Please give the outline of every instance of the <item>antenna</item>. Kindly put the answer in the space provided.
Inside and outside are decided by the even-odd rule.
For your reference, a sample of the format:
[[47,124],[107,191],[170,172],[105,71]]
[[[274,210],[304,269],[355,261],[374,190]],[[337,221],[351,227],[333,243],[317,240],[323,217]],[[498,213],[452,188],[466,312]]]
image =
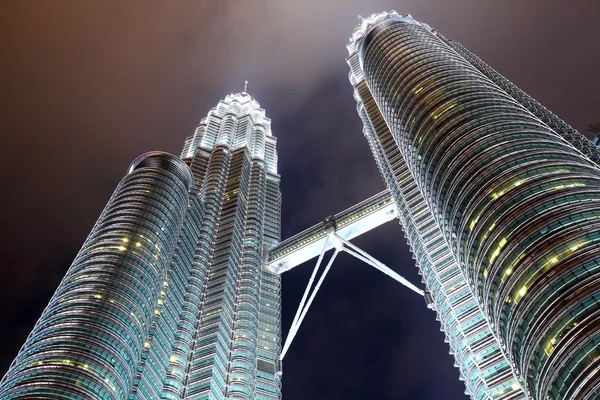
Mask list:
[[244,93],[246,93],[247,92],[247,88],[248,82],[246,79],[245,82]]

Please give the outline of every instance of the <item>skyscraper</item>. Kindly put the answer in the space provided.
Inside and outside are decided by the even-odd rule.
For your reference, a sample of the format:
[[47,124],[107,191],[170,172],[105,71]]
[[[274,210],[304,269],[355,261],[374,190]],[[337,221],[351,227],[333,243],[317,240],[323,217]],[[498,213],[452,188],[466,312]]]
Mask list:
[[373,15],[361,21],[348,43],[350,75],[366,137],[384,179],[396,203],[401,222],[427,288],[430,307],[435,309],[469,394],[475,399],[593,399],[600,393],[600,179],[597,147],[461,46],[444,38],[428,25],[394,12]]
[[146,153],[135,160],[118,186],[50,302],[0,384],[0,398],[104,399],[149,398],[178,399],[279,399],[280,393],[277,360],[280,348],[280,278],[262,266],[263,253],[280,240],[280,197],[277,167],[276,139],[271,135],[270,121],[256,101],[245,92],[228,96],[202,120],[194,135],[187,139],[180,158],[163,152]]

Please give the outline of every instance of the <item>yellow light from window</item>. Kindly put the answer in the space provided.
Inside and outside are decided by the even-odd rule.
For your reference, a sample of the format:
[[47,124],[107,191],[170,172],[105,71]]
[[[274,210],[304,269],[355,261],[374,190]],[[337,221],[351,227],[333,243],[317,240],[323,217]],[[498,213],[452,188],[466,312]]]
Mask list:
[[522,387],[517,383],[516,382],[511,385],[512,390],[518,390]]
[[140,247],[141,246],[141,242],[136,242],[136,247]]
[[121,240],[125,243],[128,243],[129,241],[129,239],[125,237],[126,238],[124,238]]
[[486,269],[488,268],[484,269],[483,274],[484,278],[487,278],[488,274],[488,269]]
[[[547,356],[550,356],[554,349],[555,339],[548,341],[544,346],[544,350]],[[554,344],[552,341],[554,340]]]
[[494,193],[492,195],[493,200],[496,200],[508,191],[513,188],[519,186],[525,182],[525,180],[518,180],[514,182],[510,185],[511,186],[506,187],[502,190]]
[[455,107],[458,104],[454,103],[447,107],[439,113],[434,115],[433,118],[435,120],[451,109]]
[[527,290],[527,288],[528,287],[524,286],[519,290],[519,295],[522,297],[526,294]]
[[421,87],[417,89],[412,93],[417,94],[423,90],[423,87]]
[[477,218],[472,219],[472,220],[469,226],[470,230],[472,231],[475,225],[478,221],[480,216],[475,217]]
[[489,259],[490,263],[494,261],[500,253],[500,252],[502,248],[507,242],[506,238],[502,238],[499,243],[497,248],[494,250]]
[[582,246],[577,244],[575,245],[571,247],[570,246],[570,251],[573,252],[574,252],[580,248]]
[[146,341],[145,343],[144,341],[144,347],[146,348],[150,348],[150,343]]
[[127,250],[127,248],[123,246],[119,246],[118,249],[118,250],[123,251]]

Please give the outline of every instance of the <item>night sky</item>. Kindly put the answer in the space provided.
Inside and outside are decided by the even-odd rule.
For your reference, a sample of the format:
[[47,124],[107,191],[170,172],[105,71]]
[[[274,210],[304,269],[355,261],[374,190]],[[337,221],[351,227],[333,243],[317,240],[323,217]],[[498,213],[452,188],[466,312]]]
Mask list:
[[[164,2],[140,1],[3,1],[0,16],[0,127],[1,133],[0,259],[3,281],[0,299],[0,375],[7,369],[131,161],[145,151],[162,150],[179,154],[185,138],[192,134],[200,119],[228,93],[243,91],[244,80],[249,80],[248,92],[267,110],[278,145],[283,203],[282,230],[284,239],[384,189],[364,137],[349,82],[345,48],[358,16],[391,9],[414,16],[460,42],[581,132],[589,123],[600,121],[600,63],[598,19],[600,8],[599,0],[507,0],[501,1],[433,0],[251,0],[215,0]],[[283,389],[284,400],[363,399],[459,400],[467,398],[434,313],[425,308],[424,300],[372,268],[342,253],[334,264],[284,362]],[[393,221],[353,241],[422,288],[399,224]],[[283,274],[283,330],[287,331],[315,261]]]

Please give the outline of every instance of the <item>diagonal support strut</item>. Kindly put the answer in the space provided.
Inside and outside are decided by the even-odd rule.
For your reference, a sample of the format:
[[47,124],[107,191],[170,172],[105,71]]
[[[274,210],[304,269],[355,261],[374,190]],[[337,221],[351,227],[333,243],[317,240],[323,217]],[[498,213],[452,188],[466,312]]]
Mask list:
[[424,296],[424,292],[387,266],[376,259],[366,252],[355,245],[334,233],[332,234],[346,246],[342,249],[350,254],[374,267],[385,274],[389,276],[403,285],[422,296]]
[[[338,254],[343,251],[372,266],[418,294],[424,297],[424,292],[387,266],[360,248],[338,235],[333,231],[328,234],[310,278],[296,313],[280,355],[278,360],[283,360],[307,313],[317,293]],[[311,289],[325,254],[330,243],[334,244],[335,250],[311,293]]]

